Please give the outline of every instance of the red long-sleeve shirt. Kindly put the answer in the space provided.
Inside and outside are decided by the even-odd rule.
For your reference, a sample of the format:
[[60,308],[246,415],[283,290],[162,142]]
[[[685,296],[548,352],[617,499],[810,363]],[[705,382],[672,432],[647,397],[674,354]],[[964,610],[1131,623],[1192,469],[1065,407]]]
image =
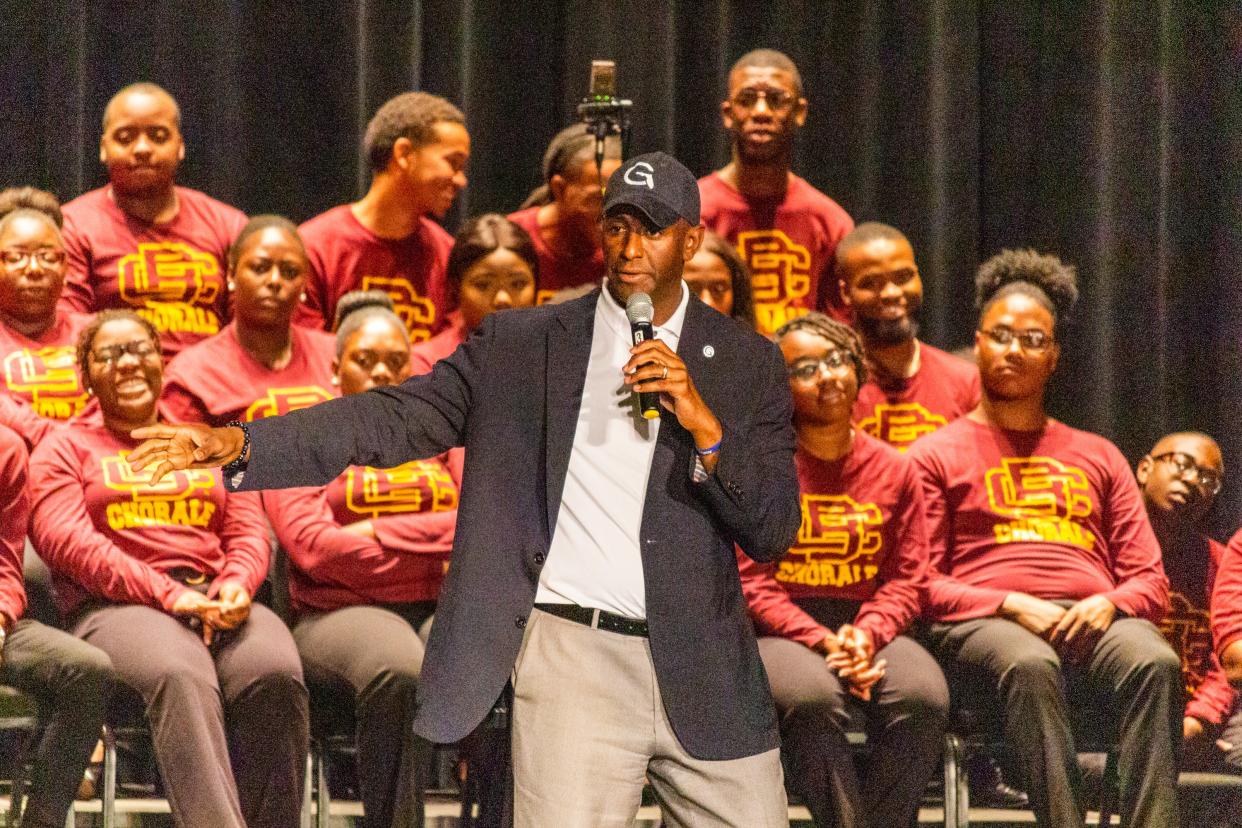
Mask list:
[[1021,592],[1045,599],[1080,599],[1101,593],[1126,615],[1158,621],[1168,607],[1168,583],[1163,572],[1160,550],[1131,470],[1118,449],[1105,438],[1051,420],[1040,432],[1006,432],[964,417],[916,442],[908,454],[922,472],[930,541],[930,571],[926,616],[937,621],[958,621],[995,615],[1009,592]]
[[435,363],[452,354],[470,335],[465,330],[460,312],[450,313],[448,327],[426,341],[412,346],[410,355],[411,373],[417,375],[430,372]]
[[596,245],[591,256],[559,256],[547,245],[539,231],[538,219],[539,205],[512,213],[507,218],[524,229],[532,239],[539,263],[537,303],[542,304],[560,290],[590,284],[599,284],[605,274],[605,264],[601,245]]
[[147,472],[131,472],[125,457],[139,442],[116,434],[100,424],[76,423],[63,427],[42,442],[30,458],[31,509],[30,535],[36,550],[51,569],[61,610],[69,616],[91,595],[115,603],[135,603],[169,610],[187,587],[166,574],[175,569],[191,569],[203,574],[212,582],[211,593],[222,580],[237,580],[253,595],[267,574],[270,553],[268,535],[257,493],[227,493],[218,469],[173,472],[153,488]]
[[227,251],[247,221],[245,214],[200,192],[177,186],[178,214],[169,222],[159,225],[142,222],[119,209],[107,186],[83,194],[64,206],[64,240],[68,261],[68,272],[60,302],[61,308],[89,313],[109,308],[130,308],[150,320],[160,333],[165,356],[172,356],[186,346],[217,333],[230,316],[226,285]]
[[256,361],[239,343],[234,322],[218,335],[188,348],[171,361],[165,371],[161,410],[175,422],[204,422],[218,427],[233,420],[248,422],[306,407],[335,397],[331,364],[336,356],[335,338],[323,332],[295,326],[291,328],[292,350],[288,364],[275,372]]
[[897,451],[864,433],[857,433],[851,453],[833,462],[824,461],[798,450],[795,457],[801,491],[802,523],[796,543],[779,564],[760,564],[737,552],[743,591],[756,626],[762,633],[785,637],[813,647],[829,632],[798,606],[801,599],[830,598],[863,602],[853,623],[870,634],[877,650],[905,631],[920,611],[927,572],[927,543],[920,482],[912,465]]
[[299,324],[320,329],[332,329],[337,303],[344,294],[353,290],[381,290],[393,297],[396,314],[406,323],[412,342],[424,341],[444,326],[443,316],[452,310],[446,275],[447,259],[453,245],[453,237],[428,217],[421,218],[415,231],[403,239],[394,240],[378,237],[360,223],[348,204],[335,207],[305,222],[299,229],[311,267],[305,290],[306,298],[294,319]]
[[976,366],[930,345],[919,342],[919,367],[913,376],[903,379],[878,378],[873,375],[860,389],[851,417],[859,429],[890,444],[902,451],[908,450],[915,440],[938,429],[964,415],[978,404],[980,397],[979,373]]
[[3,389],[9,396],[29,404],[34,413],[51,419],[63,421],[80,412],[89,398],[79,375],[76,350],[79,333],[90,320],[90,316],[61,309],[57,311],[54,323],[39,337],[32,339],[0,323],[0,356],[3,360]]
[[1232,712],[1236,696],[1225,676],[1214,650],[1209,612],[1217,567],[1226,547],[1196,531],[1174,547],[1166,546],[1163,550],[1163,566],[1170,583],[1170,610],[1160,624],[1162,632],[1181,659],[1183,680],[1188,699],[1184,714],[1214,724],[1222,724]]
[[1222,659],[1226,649],[1233,643],[1242,638],[1242,529],[1231,538],[1218,562],[1210,599],[1212,635],[1217,655]]
[[28,450],[32,450],[36,445],[50,434],[59,429],[62,424],[58,421],[38,416],[25,402],[0,394],[0,425],[17,433],[24,441]]
[[854,226],[853,220],[841,206],[798,176],[790,175],[788,187],[782,198],[765,200],[748,199],[715,172],[699,179],[702,224],[737,246],[740,256],[750,266],[757,327],[761,333],[770,334],[786,322],[811,310],[821,310],[843,320],[848,320],[834,272],[834,255],[837,244]]
[[23,577],[23,556],[30,511],[30,501],[27,488],[27,472],[28,456],[25,442],[18,434],[8,428],[0,427],[0,611],[10,624],[21,618],[26,608],[26,596]]
[[[452,545],[457,510],[459,473],[443,456],[439,459],[415,461],[387,470],[353,466],[326,487],[270,491],[263,493],[263,503],[280,543],[288,554],[291,603],[296,610],[330,610],[350,605],[435,600],[439,594]],[[343,527],[365,520],[371,521],[375,540],[347,531]]]

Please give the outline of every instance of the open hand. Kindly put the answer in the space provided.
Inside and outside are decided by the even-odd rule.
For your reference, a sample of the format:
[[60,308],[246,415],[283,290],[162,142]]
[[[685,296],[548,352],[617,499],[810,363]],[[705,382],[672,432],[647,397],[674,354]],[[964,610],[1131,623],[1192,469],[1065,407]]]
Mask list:
[[154,467],[150,481],[154,486],[169,472],[185,469],[219,467],[236,460],[246,442],[242,429],[235,427],[213,428],[200,424],[187,424],[178,426],[158,425],[140,428],[131,432],[132,438],[146,440],[130,453],[127,459],[133,471]]

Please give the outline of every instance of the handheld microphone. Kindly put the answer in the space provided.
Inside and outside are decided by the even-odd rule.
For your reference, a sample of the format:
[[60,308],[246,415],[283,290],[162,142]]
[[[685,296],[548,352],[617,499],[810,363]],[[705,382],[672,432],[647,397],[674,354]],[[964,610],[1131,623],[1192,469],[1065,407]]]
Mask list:
[[[626,314],[631,326],[632,341],[635,345],[654,338],[652,319],[654,310],[652,301],[646,293],[639,292],[631,295],[626,302]],[[660,415],[659,393],[655,392],[638,392],[640,412],[645,419],[657,419]]]

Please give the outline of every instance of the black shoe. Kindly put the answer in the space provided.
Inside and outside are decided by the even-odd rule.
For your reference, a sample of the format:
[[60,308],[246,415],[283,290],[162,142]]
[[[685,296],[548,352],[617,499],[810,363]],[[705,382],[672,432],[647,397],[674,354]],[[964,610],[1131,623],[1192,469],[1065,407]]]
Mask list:
[[1006,809],[1020,809],[1029,807],[1029,799],[1026,793],[1009,785],[1004,779],[999,766],[993,758],[986,756],[979,756],[972,759],[969,764],[969,785],[971,806]]

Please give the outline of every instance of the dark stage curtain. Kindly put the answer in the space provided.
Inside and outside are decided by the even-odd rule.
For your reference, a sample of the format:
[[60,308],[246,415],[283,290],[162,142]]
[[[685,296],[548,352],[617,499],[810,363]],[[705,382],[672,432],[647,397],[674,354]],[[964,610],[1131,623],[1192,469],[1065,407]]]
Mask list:
[[[278,211],[300,220],[359,194],[367,181],[357,144],[369,115],[389,96],[412,87],[440,93],[464,105],[473,139],[470,186],[447,223],[452,229],[467,213],[513,209],[538,181],[538,162],[547,139],[571,118],[593,57],[616,58],[621,92],[635,101],[634,150],[671,150],[699,174],[722,164],[728,152],[716,113],[728,65],[750,47],[769,46],[787,51],[802,68],[812,110],[797,153],[797,170],[861,219],[884,219],[910,234],[927,284],[924,335],[949,348],[967,344],[973,328],[972,273],[979,261],[1007,245],[1055,251],[1079,267],[1084,301],[1066,344],[1052,410],[1069,423],[1108,434],[1135,460],[1160,433],[1176,428],[1202,428],[1222,441],[1228,461],[1242,468],[1242,347],[1242,104],[1242,6],[1167,0],[1094,0],[1078,3],[934,0],[926,2],[546,2],[344,0],[334,3],[204,0],[157,3],[3,0],[3,179],[48,187],[66,199],[102,182],[96,147],[102,105],[113,90],[144,78],[165,85],[181,102],[189,154],[181,180],[252,212]],[[1219,533],[1241,523],[1242,485],[1231,479],[1217,513]]]

